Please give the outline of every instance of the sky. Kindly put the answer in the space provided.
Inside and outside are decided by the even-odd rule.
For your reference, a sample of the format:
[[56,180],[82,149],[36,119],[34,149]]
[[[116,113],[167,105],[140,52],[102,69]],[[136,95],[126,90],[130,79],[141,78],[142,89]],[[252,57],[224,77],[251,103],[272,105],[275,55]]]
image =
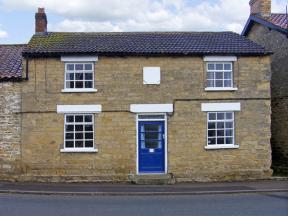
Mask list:
[[[249,16],[249,0],[0,0],[0,44],[4,44],[27,43],[34,33],[35,25],[34,15],[38,7],[45,7],[48,20],[48,31],[109,32],[136,31],[233,31],[240,34]],[[272,0],[272,12],[279,13],[285,13],[288,0]]]

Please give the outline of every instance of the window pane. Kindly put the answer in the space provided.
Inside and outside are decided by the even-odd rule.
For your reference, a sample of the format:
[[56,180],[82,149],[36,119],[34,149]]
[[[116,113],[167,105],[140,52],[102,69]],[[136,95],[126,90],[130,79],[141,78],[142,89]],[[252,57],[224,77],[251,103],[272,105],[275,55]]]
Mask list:
[[75,141],[75,147],[78,148],[76,147],[80,148],[78,147],[83,147],[83,141]]
[[92,115],[85,115],[85,122],[92,122],[92,117],[93,119]]
[[67,132],[75,131],[74,130],[74,125],[66,125],[65,128]]
[[83,125],[75,125],[75,131],[83,131]]
[[67,64],[67,70],[72,71],[74,70],[74,64]]
[[93,146],[93,141],[85,141],[85,147],[90,148],[94,147]]
[[74,138],[74,134],[72,133],[66,133],[65,135],[65,139],[69,140],[73,140]]
[[224,122],[217,122],[217,129],[223,129],[224,127]]
[[208,130],[208,137],[215,137],[216,135],[216,131],[214,130]]
[[214,73],[212,72],[207,72],[207,79],[214,79]]
[[156,125],[146,124],[148,125],[144,125],[144,131],[141,132],[153,131],[156,132],[161,132],[161,125]]
[[214,80],[207,80],[207,87],[214,87]]
[[208,145],[215,145],[216,143],[216,139],[214,138],[209,138],[208,141]]
[[223,79],[223,72],[216,72],[215,75],[216,78],[214,79]]
[[83,82],[82,81],[78,81],[74,83],[76,83],[76,88],[83,88]]
[[66,88],[74,88],[74,81],[70,81],[72,82],[66,82]]
[[230,72],[225,72],[224,75],[224,79],[232,79],[232,73]]
[[153,141],[147,140],[149,141],[145,141],[145,148],[151,149],[155,149],[160,147],[161,141]]
[[216,113],[209,113],[209,120],[216,120]]
[[222,136],[224,136],[224,130],[217,130],[217,137]]
[[85,88],[92,88],[93,86],[92,85],[92,81],[85,81]]
[[216,70],[223,70],[223,64],[216,64]]
[[233,138],[231,137],[232,138],[228,137],[230,138],[226,138],[226,144],[233,144]]
[[209,122],[208,125],[208,129],[215,129],[216,127],[216,123],[214,122]]
[[232,119],[233,118],[233,114],[231,112],[227,112],[226,115],[226,119]]
[[225,64],[224,67],[225,70],[232,70],[231,65],[232,64]]
[[83,139],[83,133],[75,133],[75,138],[76,140]]
[[93,131],[93,126],[91,125],[85,125],[85,131]]
[[214,70],[215,69],[215,65],[213,64],[208,64],[208,70]]
[[232,83],[231,80],[224,80],[224,87],[232,87]]
[[84,78],[83,73],[77,73],[75,74],[76,80],[83,80],[83,76]]
[[225,136],[233,136],[233,130],[227,129],[225,131]]
[[75,70],[83,70],[83,64],[76,64],[75,66]]
[[226,122],[225,125],[226,128],[229,128],[233,129],[233,123],[231,122]]
[[85,80],[92,80],[93,78],[93,74],[91,73],[85,73]]
[[217,138],[217,145],[221,145],[225,144],[224,141],[226,139],[222,138]]
[[85,133],[85,139],[93,139],[93,133]]
[[74,80],[74,73],[66,73],[66,80]]
[[217,119],[219,120],[223,120],[225,115],[223,114],[225,113],[217,113]]
[[75,118],[75,122],[83,122],[83,116],[81,115],[76,115]]
[[223,87],[223,81],[221,80],[216,80],[216,87]]
[[66,122],[74,122],[74,116],[69,115],[67,116],[66,117]]
[[65,143],[65,147],[68,148],[73,148],[74,146],[74,142],[72,141],[66,141]]
[[92,70],[92,64],[85,64],[85,70]]

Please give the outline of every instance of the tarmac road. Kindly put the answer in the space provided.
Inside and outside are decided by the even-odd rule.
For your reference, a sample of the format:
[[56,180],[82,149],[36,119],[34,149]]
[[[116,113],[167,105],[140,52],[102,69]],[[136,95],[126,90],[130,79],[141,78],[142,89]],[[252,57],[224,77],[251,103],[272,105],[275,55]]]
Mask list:
[[168,196],[78,196],[32,195],[6,194],[0,194],[0,216],[67,216],[88,216],[92,215],[107,216],[115,215],[120,216],[151,216],[155,215],[159,216],[163,215],[168,216],[194,216],[192,215],[201,216],[215,215],[228,216],[288,216],[288,192],[282,192],[280,193],[263,193],[241,194],[231,194],[180,196],[176,196],[172,195]]

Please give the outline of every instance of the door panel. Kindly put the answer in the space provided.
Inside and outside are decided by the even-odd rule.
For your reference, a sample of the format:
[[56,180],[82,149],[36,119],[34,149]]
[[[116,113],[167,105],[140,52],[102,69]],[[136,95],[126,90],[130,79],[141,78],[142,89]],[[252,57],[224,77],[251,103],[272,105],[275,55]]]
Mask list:
[[165,172],[165,121],[138,121],[138,162],[139,172],[148,173],[161,173]]

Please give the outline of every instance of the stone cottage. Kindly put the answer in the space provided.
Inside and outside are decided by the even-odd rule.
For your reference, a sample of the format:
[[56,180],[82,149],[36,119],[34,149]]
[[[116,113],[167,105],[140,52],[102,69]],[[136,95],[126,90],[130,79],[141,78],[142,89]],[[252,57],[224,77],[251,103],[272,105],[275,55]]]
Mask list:
[[119,33],[75,33],[47,32],[47,18],[43,8],[36,15],[36,32],[23,52],[24,73],[28,79],[21,86],[21,158],[19,162],[20,172],[12,177],[22,180],[53,181],[133,181],[137,182],[159,179],[167,182],[228,180],[265,178],[271,176],[270,119],[270,54],[261,46],[235,33],[229,32],[141,32]]
[[251,14],[242,33],[243,36],[245,36],[272,51],[271,62],[272,77],[271,82],[272,112],[272,137],[271,142],[272,148],[273,168],[280,171],[284,171],[285,166],[288,173],[288,96],[288,37],[288,14],[271,13],[271,0],[250,0]]
[[25,45],[0,45],[0,174],[4,180],[6,175],[17,174],[21,171],[21,145],[20,147],[21,139],[20,140],[21,133],[21,117],[19,113],[21,109],[21,92],[22,70],[22,52]]

